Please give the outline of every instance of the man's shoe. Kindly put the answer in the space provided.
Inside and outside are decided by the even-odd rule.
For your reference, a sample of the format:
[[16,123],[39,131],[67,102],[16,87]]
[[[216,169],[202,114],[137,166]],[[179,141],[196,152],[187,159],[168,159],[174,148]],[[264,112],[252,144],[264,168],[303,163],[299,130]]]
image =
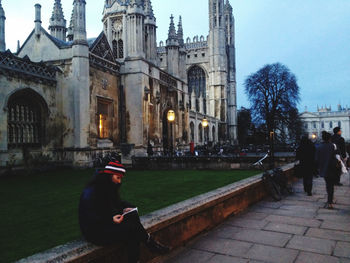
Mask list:
[[333,205],[330,203],[326,203],[324,207],[324,208],[329,209],[334,209]]
[[160,254],[165,254],[169,252],[170,250],[170,248],[156,241],[151,237],[150,237],[146,243],[147,248],[152,252]]

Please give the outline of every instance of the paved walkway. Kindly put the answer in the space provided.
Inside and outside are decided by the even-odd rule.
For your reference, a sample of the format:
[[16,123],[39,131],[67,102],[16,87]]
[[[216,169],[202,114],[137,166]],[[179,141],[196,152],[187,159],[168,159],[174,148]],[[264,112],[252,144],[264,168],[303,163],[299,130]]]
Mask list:
[[323,209],[326,199],[325,181],[321,178],[314,179],[313,196],[309,197],[304,193],[301,180],[294,186],[295,194],[286,197],[281,201],[277,202],[267,199],[251,207],[242,214],[233,216],[210,232],[202,235],[183,248],[177,249],[165,263],[259,263],[266,262],[289,263],[328,263],[345,262],[350,263],[350,194],[349,179],[348,175],[341,179],[345,186],[336,187],[335,192],[336,203],[333,210]]

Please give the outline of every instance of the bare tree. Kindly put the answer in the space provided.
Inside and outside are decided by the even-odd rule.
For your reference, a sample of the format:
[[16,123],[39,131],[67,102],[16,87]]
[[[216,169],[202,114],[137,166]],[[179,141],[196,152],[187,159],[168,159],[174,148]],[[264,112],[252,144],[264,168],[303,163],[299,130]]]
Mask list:
[[280,63],[266,65],[255,73],[251,74],[245,81],[245,91],[251,103],[251,110],[254,121],[257,123],[265,124],[267,129],[268,136],[272,152],[273,154],[273,141],[276,134],[276,128],[283,126],[289,126],[290,122],[290,113],[296,110],[296,106],[300,99],[299,96],[299,87],[298,87],[295,75],[285,66]]

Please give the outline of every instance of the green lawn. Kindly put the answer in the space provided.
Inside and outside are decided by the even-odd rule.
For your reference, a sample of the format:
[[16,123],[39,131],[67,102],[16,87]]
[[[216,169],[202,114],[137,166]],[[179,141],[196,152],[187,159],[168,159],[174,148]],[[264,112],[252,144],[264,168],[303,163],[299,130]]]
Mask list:
[[[17,176],[10,178],[0,178],[0,262],[10,262],[76,239],[80,237],[77,215],[77,210],[80,194],[85,185],[92,178],[93,170],[67,170],[29,176]],[[140,214],[145,214],[189,198],[257,174],[257,171],[197,171],[128,171],[123,181],[122,192],[122,198],[138,206]]]

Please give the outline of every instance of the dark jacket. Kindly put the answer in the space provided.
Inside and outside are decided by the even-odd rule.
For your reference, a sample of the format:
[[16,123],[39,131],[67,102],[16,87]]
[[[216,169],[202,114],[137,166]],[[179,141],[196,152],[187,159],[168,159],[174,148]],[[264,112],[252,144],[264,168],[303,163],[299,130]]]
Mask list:
[[316,150],[316,154],[315,159],[319,169],[319,173],[321,177],[328,178],[334,178],[335,174],[333,170],[332,171],[332,166],[335,159],[334,154],[335,156],[335,148],[333,143],[326,143],[324,142],[320,144],[320,145]]
[[102,245],[108,241],[105,235],[111,231],[108,230],[116,224],[113,221],[113,216],[123,213],[123,208],[134,207],[134,206],[125,201],[121,200],[119,194],[119,186],[112,182],[109,175],[102,174],[98,174],[92,182],[88,184],[81,194],[79,206],[79,222],[82,234],[89,241],[93,243]]
[[339,153],[344,160],[346,157],[346,150],[345,141],[343,137],[342,137],[338,134],[334,134],[332,137],[332,141],[335,145],[336,143],[338,153]]
[[311,140],[307,139],[308,138],[303,138],[301,141],[300,145],[297,149],[296,154],[296,159],[300,161],[301,169],[303,172],[303,176],[308,176],[312,177],[315,173],[316,171],[315,156],[315,152],[316,150],[314,145]]

